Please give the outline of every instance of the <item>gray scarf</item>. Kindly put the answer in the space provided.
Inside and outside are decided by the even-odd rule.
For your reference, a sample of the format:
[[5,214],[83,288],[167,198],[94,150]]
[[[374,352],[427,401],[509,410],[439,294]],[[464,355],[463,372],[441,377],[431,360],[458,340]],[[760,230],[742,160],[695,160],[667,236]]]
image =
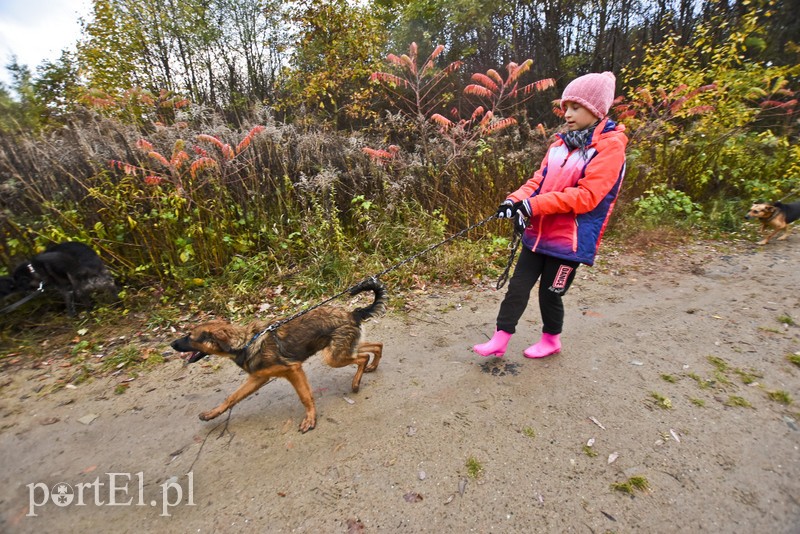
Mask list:
[[599,120],[583,130],[568,131],[560,136],[569,150],[579,149],[582,156],[585,156],[587,146],[592,137],[592,133],[599,123]]

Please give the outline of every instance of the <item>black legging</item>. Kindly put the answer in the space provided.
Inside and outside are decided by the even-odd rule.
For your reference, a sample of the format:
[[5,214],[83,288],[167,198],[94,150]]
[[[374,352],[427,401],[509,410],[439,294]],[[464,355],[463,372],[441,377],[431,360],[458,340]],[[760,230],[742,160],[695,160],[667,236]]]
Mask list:
[[510,280],[507,292],[501,304],[497,319],[497,329],[513,334],[520,319],[527,306],[531,292],[537,280],[541,277],[539,288],[539,304],[543,325],[542,332],[550,334],[561,334],[564,316],[562,297],[568,290],[574,278],[579,262],[569,261],[538,253],[533,252],[523,247],[513,275]]

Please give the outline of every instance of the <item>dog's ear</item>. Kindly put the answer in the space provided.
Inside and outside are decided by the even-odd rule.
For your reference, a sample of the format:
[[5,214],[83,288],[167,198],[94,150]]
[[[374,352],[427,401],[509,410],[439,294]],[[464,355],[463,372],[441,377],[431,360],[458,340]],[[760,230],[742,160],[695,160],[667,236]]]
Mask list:
[[231,345],[228,339],[226,338],[217,338],[216,341],[221,351],[230,354],[232,349]]
[[231,353],[232,347],[232,343],[231,341],[233,332],[228,325],[215,325],[213,329],[205,330],[198,339],[199,342],[209,342],[215,344],[221,352],[227,353]]

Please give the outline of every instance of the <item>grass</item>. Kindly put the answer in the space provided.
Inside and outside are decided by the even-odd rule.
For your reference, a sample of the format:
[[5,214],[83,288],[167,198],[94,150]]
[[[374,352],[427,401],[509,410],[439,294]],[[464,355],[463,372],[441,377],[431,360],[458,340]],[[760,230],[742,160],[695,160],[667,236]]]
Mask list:
[[740,378],[745,385],[750,385],[755,383],[760,377],[764,376],[752,370],[748,372],[737,368],[734,371]]
[[583,447],[583,451],[585,455],[591,458],[598,456],[598,454],[592,447],[588,445],[584,445]]
[[633,476],[624,482],[612,483],[610,489],[631,495],[633,495],[635,490],[644,491],[649,490],[649,481],[643,476]]
[[794,353],[796,354],[791,354],[787,356],[787,360],[791,363],[799,367],[800,367],[800,353]]
[[160,354],[154,353],[143,352],[142,348],[133,344],[129,344],[119,349],[103,359],[99,369],[103,372],[107,372],[119,369],[125,369],[129,370],[151,368],[157,365],[164,363],[164,358]]
[[481,463],[474,457],[470,456],[467,460],[465,465],[467,470],[467,474],[470,478],[475,479],[479,478],[483,472],[483,467]]
[[758,329],[763,332],[775,334],[780,334],[781,332],[780,330],[776,328],[760,326]]
[[131,367],[140,362],[140,349],[131,345],[127,345],[103,359],[101,366],[101,371],[110,371],[127,367]]
[[93,344],[89,341],[85,340],[81,340],[72,347],[71,352],[72,356],[77,356],[82,353],[87,352],[92,350]]
[[175,307],[159,307],[155,309],[148,315],[147,328],[152,329],[159,327],[165,327],[167,328],[176,324],[179,323],[180,309]]
[[729,368],[728,364],[722,359],[718,357],[712,356],[708,356],[707,361],[713,365],[717,371],[722,373],[726,372]]
[[724,385],[731,385],[732,383],[727,377],[723,371],[715,370],[714,372],[714,376],[716,380],[717,383]]
[[535,430],[531,427],[527,426],[522,429],[522,434],[527,437],[533,439],[536,435]]
[[655,401],[655,405],[663,409],[672,409],[672,403],[670,399],[656,392],[651,392],[650,397]]
[[745,399],[743,397],[731,395],[728,400],[724,403],[726,406],[733,407],[741,407],[752,408],[752,405]]
[[781,390],[776,390],[774,391],[767,391],[767,395],[771,400],[787,406],[792,404],[793,400],[788,392]]
[[693,398],[689,398],[689,401],[696,406],[701,407],[705,407],[705,402],[703,399]]
[[789,326],[795,326],[796,324],[792,317],[790,315],[786,314],[781,314],[777,319],[779,323]]
[[676,383],[678,379],[674,376],[669,374],[662,374],[660,375],[662,379],[663,380],[670,383]]
[[690,373],[686,376],[696,381],[700,389],[707,389],[713,386],[714,382],[710,380],[704,379],[696,374],[694,373]]

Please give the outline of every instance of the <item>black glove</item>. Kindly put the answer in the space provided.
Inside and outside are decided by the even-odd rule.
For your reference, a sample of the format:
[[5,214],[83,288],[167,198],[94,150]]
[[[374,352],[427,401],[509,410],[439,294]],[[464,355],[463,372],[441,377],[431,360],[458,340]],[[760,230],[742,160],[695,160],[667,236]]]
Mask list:
[[514,226],[515,232],[520,233],[524,232],[524,231],[527,226],[532,213],[529,201],[526,200],[519,202],[520,206],[516,210],[514,216]]
[[511,199],[506,199],[498,208],[496,216],[499,218],[512,218],[517,210],[521,208],[522,202],[515,202]]

